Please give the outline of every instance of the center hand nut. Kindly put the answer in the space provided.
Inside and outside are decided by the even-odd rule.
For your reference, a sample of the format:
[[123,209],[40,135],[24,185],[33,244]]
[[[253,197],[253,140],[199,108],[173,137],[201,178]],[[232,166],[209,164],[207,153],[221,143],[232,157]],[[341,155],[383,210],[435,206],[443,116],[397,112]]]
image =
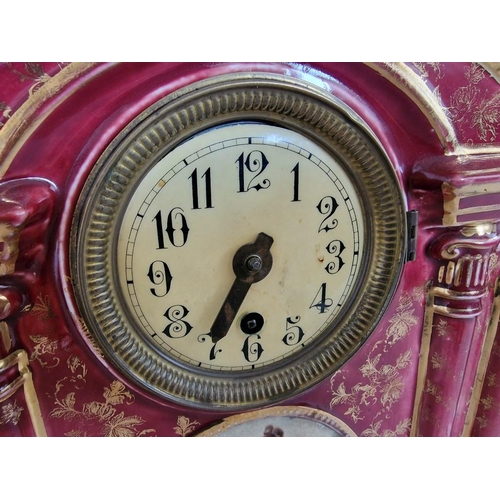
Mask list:
[[248,270],[252,272],[259,272],[262,268],[262,259],[257,255],[251,255],[246,259],[245,264]]

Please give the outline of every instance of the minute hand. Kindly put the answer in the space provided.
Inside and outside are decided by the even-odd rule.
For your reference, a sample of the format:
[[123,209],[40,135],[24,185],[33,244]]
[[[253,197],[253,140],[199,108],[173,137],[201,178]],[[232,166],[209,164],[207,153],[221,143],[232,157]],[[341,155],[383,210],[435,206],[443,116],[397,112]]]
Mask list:
[[264,233],[259,233],[255,243],[244,245],[236,252],[233,261],[233,268],[236,278],[223,303],[214,321],[209,333],[214,343],[215,343],[226,336],[252,284],[262,280],[269,274],[272,266],[272,257],[270,250],[273,243],[273,238]]

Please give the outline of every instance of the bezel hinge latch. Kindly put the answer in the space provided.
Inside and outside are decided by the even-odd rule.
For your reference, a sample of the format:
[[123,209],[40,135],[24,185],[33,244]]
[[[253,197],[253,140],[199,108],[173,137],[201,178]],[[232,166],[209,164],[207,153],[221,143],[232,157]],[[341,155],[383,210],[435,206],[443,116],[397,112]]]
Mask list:
[[418,230],[417,232],[418,222],[418,210],[411,210],[407,212],[407,241],[406,262],[411,262],[416,260],[417,244],[417,238]]

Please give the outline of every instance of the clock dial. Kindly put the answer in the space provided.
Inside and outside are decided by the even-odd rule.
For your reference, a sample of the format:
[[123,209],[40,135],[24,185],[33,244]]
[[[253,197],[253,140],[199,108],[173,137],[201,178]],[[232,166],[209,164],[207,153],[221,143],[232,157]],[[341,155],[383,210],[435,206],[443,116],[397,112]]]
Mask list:
[[87,328],[105,356],[123,374],[159,397],[185,405],[214,410],[243,409],[267,405],[288,398],[316,384],[344,364],[374,329],[394,291],[402,265],[406,239],[405,210],[396,174],[370,133],[353,111],[322,90],[284,76],[245,74],[212,78],[165,98],[131,123],[110,145],[88,177],[76,209],[72,229],[71,259],[76,301]]
[[[299,352],[332,326],[355,288],[364,254],[364,215],[358,192],[336,159],[310,140],[291,130],[259,123],[245,124],[237,123],[215,128],[190,138],[160,160],[141,181],[127,205],[118,234],[117,265],[121,291],[136,328],[157,348],[183,362],[213,370],[249,370],[275,363]],[[227,309],[226,296],[236,287],[238,307],[223,337],[215,343],[210,331],[220,309]],[[233,260],[239,249],[257,240],[260,233],[269,234],[267,248],[258,250],[253,243],[238,257],[243,269],[241,279],[234,273]],[[272,254],[272,263],[257,283],[244,282],[254,276],[250,265],[260,268],[267,254]]]

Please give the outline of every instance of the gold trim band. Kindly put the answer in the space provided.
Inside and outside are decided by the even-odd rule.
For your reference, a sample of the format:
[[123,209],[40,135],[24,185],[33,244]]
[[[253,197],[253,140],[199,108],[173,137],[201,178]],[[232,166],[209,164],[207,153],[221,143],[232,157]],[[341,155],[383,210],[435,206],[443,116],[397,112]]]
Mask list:
[[414,403],[411,428],[410,431],[410,437],[417,437],[418,433],[423,396],[426,382],[431,340],[433,327],[434,309],[434,296],[431,290],[432,282],[428,282],[426,286],[426,298],[425,311],[418,366],[417,371],[417,379]]

